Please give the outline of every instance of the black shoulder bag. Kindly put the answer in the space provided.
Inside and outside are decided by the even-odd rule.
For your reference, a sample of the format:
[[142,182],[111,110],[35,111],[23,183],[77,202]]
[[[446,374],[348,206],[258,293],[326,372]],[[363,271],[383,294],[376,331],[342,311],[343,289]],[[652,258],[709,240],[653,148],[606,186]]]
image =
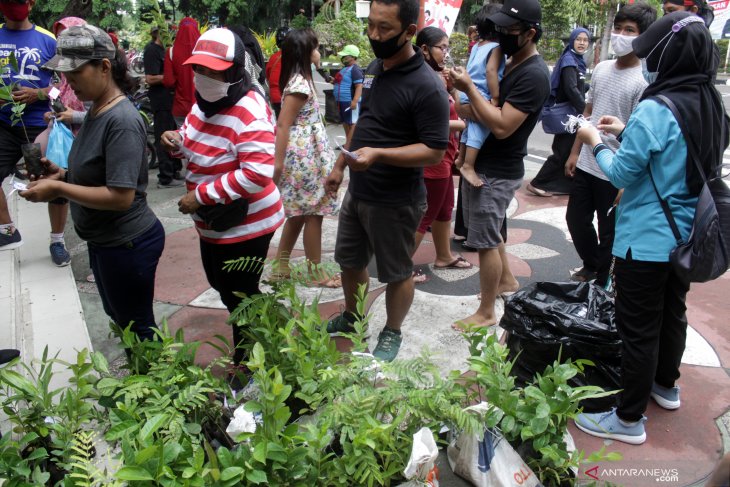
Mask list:
[[223,232],[235,226],[242,224],[247,215],[249,205],[248,200],[242,197],[227,204],[204,205],[199,208],[196,213],[210,229],[219,232]]
[[[667,201],[660,196],[653,177],[650,166],[648,166],[650,179],[677,243],[676,247],[670,252],[670,262],[675,273],[687,282],[705,282],[715,279],[727,271],[730,266],[730,197],[730,190],[719,175],[708,180],[698,160],[697,152],[687,140],[687,151],[703,180],[703,185],[699,195],[690,235],[686,242],[683,241]],[[655,97],[665,104],[672,112],[684,134],[684,122],[675,104],[663,94]]]

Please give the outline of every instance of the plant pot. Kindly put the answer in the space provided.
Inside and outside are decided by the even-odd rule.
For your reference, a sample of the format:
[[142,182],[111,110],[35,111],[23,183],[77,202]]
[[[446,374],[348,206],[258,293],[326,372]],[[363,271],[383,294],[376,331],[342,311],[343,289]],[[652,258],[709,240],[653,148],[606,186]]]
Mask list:
[[43,173],[43,166],[41,162],[42,153],[41,150],[41,144],[37,143],[27,143],[21,145],[21,149],[26,168],[29,175],[33,175],[37,177],[41,176]]

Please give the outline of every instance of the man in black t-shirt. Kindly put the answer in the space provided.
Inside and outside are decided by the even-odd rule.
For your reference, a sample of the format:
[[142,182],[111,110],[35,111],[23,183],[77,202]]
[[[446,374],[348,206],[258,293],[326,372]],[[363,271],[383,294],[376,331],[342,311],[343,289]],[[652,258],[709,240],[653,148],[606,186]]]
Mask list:
[[447,146],[449,131],[449,102],[443,83],[426,63],[420,51],[414,50],[411,40],[415,34],[419,8],[418,0],[373,0],[368,19],[368,35],[374,54],[378,57],[365,71],[362,92],[361,112],[349,145],[352,157],[341,154],[327,182],[328,190],[336,190],[342,182],[345,165],[350,168],[350,183],[341,208],[335,253],[335,259],[342,269],[342,279],[347,311],[328,323],[327,328],[331,334],[354,332],[353,323],[361,317],[355,315],[358,286],[368,284],[367,264],[375,254],[379,281],[386,283],[386,304],[387,320],[373,352],[376,358],[389,362],[396,357],[402,340],[400,329],[414,297],[412,254],[415,246],[414,235],[426,207],[422,167],[440,163]]
[[518,290],[519,284],[511,272],[506,255],[504,242],[506,238],[505,224],[507,207],[521,184],[524,173],[523,159],[527,152],[527,141],[538,120],[550,92],[549,71],[544,61],[537,51],[536,44],[541,35],[541,8],[538,0],[505,0],[502,10],[489,18],[496,24],[501,50],[509,58],[500,85],[499,109],[481,96],[463,68],[451,69],[450,75],[456,88],[469,95],[469,112],[460,115],[476,119],[490,129],[491,133],[485,141],[477,157],[475,170],[484,184],[478,188],[462,182],[462,202],[468,234],[467,245],[478,249],[480,265],[481,304],[474,314],[454,324],[455,329],[463,325],[488,326],[497,324],[494,308],[497,295]]
[[159,163],[158,188],[166,188],[179,187],[184,184],[180,175],[176,179],[175,162],[160,144],[160,137],[165,131],[177,129],[172,112],[173,95],[170,89],[164,87],[162,83],[165,51],[157,27],[153,27],[151,31],[152,40],[146,46],[143,53],[145,81],[149,87],[148,96],[154,119],[154,132],[156,153]]

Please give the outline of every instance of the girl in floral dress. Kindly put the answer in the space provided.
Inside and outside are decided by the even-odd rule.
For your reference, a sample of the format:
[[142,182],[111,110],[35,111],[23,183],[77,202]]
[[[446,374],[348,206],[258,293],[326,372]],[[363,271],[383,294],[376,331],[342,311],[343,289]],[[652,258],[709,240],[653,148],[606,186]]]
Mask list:
[[[290,275],[289,257],[302,228],[305,255],[309,265],[315,266],[321,262],[321,233],[323,216],[336,214],[338,210],[337,193],[327,193],[325,182],[334,165],[335,155],[330,145],[322,119],[312,79],[312,64],[318,65],[320,60],[317,37],[311,29],[293,30],[287,37],[282,47],[282,67],[280,85],[285,87],[282,94],[282,108],[277,124],[274,179],[280,190],[287,219],[284,226],[276,258],[278,263],[277,277],[286,277]],[[324,287],[341,287],[339,276],[329,277],[322,279],[313,279],[312,284]]]

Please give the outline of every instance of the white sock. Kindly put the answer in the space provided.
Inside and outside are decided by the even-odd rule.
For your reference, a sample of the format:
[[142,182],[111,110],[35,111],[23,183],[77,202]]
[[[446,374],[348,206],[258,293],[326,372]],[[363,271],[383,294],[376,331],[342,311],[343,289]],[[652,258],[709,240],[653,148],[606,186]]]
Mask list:
[[0,234],[11,235],[13,234],[14,230],[14,225],[11,221],[11,223],[5,224],[0,224]]
[[51,243],[51,244],[56,243],[60,243],[64,244],[65,243],[64,238],[64,232],[60,232],[62,233],[50,233]]
[[619,417],[619,421],[622,426],[627,427],[632,427],[638,424],[638,421],[630,422],[632,421],[626,421],[620,418]]

